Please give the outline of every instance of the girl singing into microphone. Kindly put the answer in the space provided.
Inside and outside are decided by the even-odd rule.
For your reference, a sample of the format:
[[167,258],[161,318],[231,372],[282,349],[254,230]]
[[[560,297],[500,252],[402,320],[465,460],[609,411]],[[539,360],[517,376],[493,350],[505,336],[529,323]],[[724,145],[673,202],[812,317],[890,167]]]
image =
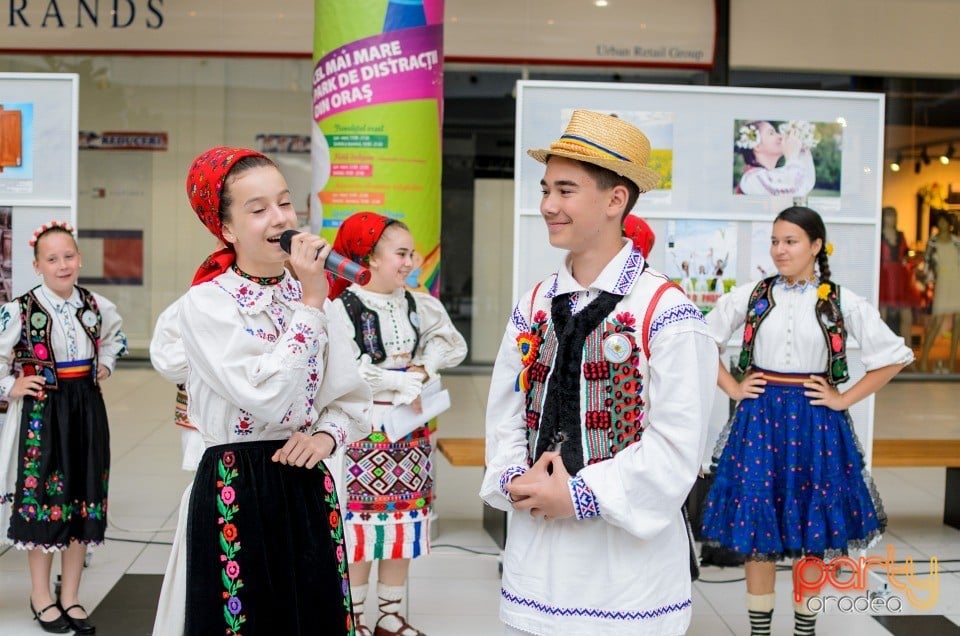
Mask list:
[[[357,371],[348,346],[349,337],[340,322],[328,319],[328,282],[322,265],[330,247],[322,238],[306,233],[295,236],[289,256],[280,247],[278,237],[297,222],[284,176],[268,158],[252,150],[218,147],[202,153],[191,163],[186,190],[192,207],[206,228],[225,245],[200,266],[190,290],[181,298],[176,319],[185,357],[188,418],[201,434],[205,448],[192,485],[185,495],[153,632],[156,636],[227,634],[354,634],[341,518],[333,479],[322,461],[340,447],[369,433],[370,391]],[[300,277],[295,281],[282,266],[288,257]]]
[[[358,632],[362,636],[422,636],[400,613],[410,560],[429,552],[429,520],[432,498],[430,429],[425,424],[401,439],[389,439],[382,429],[383,416],[395,405],[408,404],[419,410],[422,384],[438,376],[438,370],[458,365],[468,352],[465,340],[455,328],[439,300],[427,294],[407,291],[404,284],[413,269],[414,241],[409,229],[400,222],[372,212],[359,212],[346,219],[339,228],[333,250],[370,269],[370,280],[364,287],[336,278],[329,295],[335,299],[330,312],[353,331],[352,348],[362,374],[373,390],[374,404],[371,417],[374,431],[369,437],[348,445],[338,477],[345,508],[347,553],[350,564],[351,591]],[[379,616],[373,632],[364,624],[363,615],[372,561],[379,560],[378,575]]]

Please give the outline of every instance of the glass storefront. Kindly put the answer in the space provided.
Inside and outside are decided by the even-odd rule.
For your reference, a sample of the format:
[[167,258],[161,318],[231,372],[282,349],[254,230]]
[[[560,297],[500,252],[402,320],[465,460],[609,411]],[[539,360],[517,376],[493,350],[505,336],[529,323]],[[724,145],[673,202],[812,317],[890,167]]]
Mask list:
[[[311,60],[303,58],[216,58],[155,56],[7,55],[0,63],[0,72],[71,72],[80,75],[80,129],[84,135],[129,131],[166,134],[164,150],[110,150],[89,146],[79,154],[78,223],[87,233],[83,250],[97,250],[97,236],[126,237],[125,276],[101,277],[91,287],[117,301],[126,319],[132,350],[145,354],[155,316],[184,290],[197,263],[211,250],[210,240],[189,213],[183,193],[184,170],[199,148],[221,143],[257,147],[274,136],[293,139],[310,135]],[[908,371],[935,375],[960,373],[956,358],[960,327],[960,279],[953,258],[957,252],[960,200],[960,126],[960,81],[952,80],[732,71],[729,82],[735,86],[881,92],[886,95],[886,163],[883,199],[891,225],[884,231],[881,308],[891,327],[906,337],[917,353],[918,363]],[[511,253],[487,231],[494,222],[508,227],[511,213],[515,128],[515,82],[528,79],[706,85],[706,71],[449,65],[445,69],[445,86],[441,297],[456,324],[472,345],[468,363],[491,364],[499,341],[474,332],[486,322],[480,310],[496,304],[500,323],[487,330],[500,332],[507,316],[499,307],[509,306],[510,286],[480,284],[475,274],[481,268],[509,271]],[[301,143],[266,150],[278,162],[296,194],[298,212],[305,216],[310,178],[310,157]]]

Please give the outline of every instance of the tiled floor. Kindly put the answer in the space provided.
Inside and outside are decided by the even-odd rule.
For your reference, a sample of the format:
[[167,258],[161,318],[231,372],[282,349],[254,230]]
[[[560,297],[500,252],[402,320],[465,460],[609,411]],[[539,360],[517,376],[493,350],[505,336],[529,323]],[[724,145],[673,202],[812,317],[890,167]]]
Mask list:
[[[179,432],[172,424],[174,389],[145,365],[132,363],[123,365],[105,387],[112,434],[111,524],[106,545],[96,550],[82,580],[81,599],[99,621],[101,636],[138,636],[149,631],[120,625],[143,624],[166,562],[179,498],[191,475],[180,470]],[[411,622],[432,636],[491,636],[502,632],[497,616],[499,581],[496,547],[480,528],[481,505],[476,495],[481,476],[480,468],[456,468],[437,458],[439,531],[432,556],[413,563],[409,590],[409,615]],[[940,558],[939,597],[927,624],[890,622],[886,628],[871,616],[849,615],[833,610],[818,620],[818,635],[931,634],[960,632],[960,532],[941,524],[944,487],[943,469],[878,469],[874,475],[890,518],[887,536],[872,553],[882,554],[888,544],[893,545],[898,558],[913,557],[919,572],[927,572],[930,557]],[[957,383],[896,382],[877,396],[877,437],[958,437]],[[695,587],[691,635],[748,634],[743,581],[721,582],[742,577],[742,570],[706,568]],[[0,636],[41,634],[26,608],[29,588],[25,554],[16,550],[0,551]],[[488,378],[482,374],[446,376],[455,407],[440,419],[441,436],[481,436]],[[789,572],[778,574],[779,597],[773,625],[774,634],[792,634]],[[124,611],[133,623],[115,620]],[[873,578],[873,587],[878,588],[883,577]],[[903,614],[917,613],[905,605]]]

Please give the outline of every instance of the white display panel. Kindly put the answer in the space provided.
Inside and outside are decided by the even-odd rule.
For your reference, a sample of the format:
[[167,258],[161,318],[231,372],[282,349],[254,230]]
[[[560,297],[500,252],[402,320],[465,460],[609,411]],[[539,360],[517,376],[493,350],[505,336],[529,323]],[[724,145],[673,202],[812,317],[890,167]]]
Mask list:
[[[527,149],[546,148],[561,135],[574,108],[612,113],[643,128],[643,121],[670,121],[673,139],[652,138],[653,158],[664,177],[659,188],[641,196],[633,212],[647,220],[658,238],[649,259],[653,267],[679,278],[680,249],[689,249],[699,236],[710,236],[710,224],[724,231],[716,246],[704,246],[701,254],[687,253],[699,264],[723,259],[732,252],[722,276],[731,285],[749,284],[763,277],[760,264],[769,275],[775,272],[768,255],[771,222],[779,211],[796,203],[816,209],[826,222],[828,239],[836,247],[830,261],[833,279],[874,303],[878,299],[879,251],[884,104],[880,94],[599,83],[518,81],[513,300],[562,264],[563,251],[550,247],[539,209],[544,166],[525,154]],[[765,121],[774,127],[809,124],[812,162],[816,175],[812,186],[786,194],[743,194],[738,191],[744,153],[735,149],[744,125]],[[868,458],[872,442],[873,402],[872,396],[850,410]],[[718,390],[710,425],[711,437],[704,460],[708,464],[716,436],[726,419],[727,398]],[[857,342],[848,343],[852,381],[863,376]],[[723,357],[734,355],[740,341],[735,339]],[[680,237],[671,244],[671,234],[687,232],[686,242]]]
[[[10,227],[4,226],[4,265],[9,264],[12,271],[12,280],[4,280],[3,301],[26,292],[41,281],[32,267],[33,255],[28,242],[33,231],[41,224],[53,220],[69,221],[76,226],[78,131],[78,76],[74,74],[38,74],[0,73],[0,110],[17,111],[16,130],[12,132],[6,124],[0,126],[0,156],[18,156],[15,166],[4,164],[0,173],[0,208],[11,217]],[[10,136],[16,137],[10,150]]]

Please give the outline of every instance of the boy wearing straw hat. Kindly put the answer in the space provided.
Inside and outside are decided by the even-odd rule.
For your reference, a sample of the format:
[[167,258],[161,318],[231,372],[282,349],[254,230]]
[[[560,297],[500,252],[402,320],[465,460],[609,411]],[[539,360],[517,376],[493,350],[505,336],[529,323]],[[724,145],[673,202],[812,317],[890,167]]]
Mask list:
[[621,234],[621,225],[639,195],[657,186],[658,174],[646,166],[651,146],[642,131],[622,120],[603,113],[575,110],[562,137],[545,150],[530,150],[527,154],[546,165],[541,210],[552,246],[569,251],[563,267],[522,295],[510,319],[494,369],[488,401],[486,473],[480,494],[489,505],[512,512],[504,555],[500,613],[508,634],[682,634],[691,618],[690,548],[681,506],[697,475],[705,442],[705,427],[717,381],[716,347],[707,334],[702,315],[664,275],[649,268],[639,248]]

